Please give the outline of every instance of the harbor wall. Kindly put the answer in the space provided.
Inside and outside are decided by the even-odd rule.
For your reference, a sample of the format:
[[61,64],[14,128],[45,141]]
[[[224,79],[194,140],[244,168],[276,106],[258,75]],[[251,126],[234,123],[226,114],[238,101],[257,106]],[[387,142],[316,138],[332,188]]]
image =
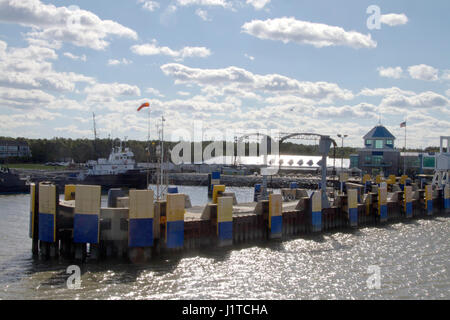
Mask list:
[[[413,190],[409,186],[402,191],[387,192],[385,188],[374,186],[374,192],[362,193],[356,188],[347,189],[347,193],[339,193],[330,208],[322,208],[320,191],[313,192],[309,198],[303,189],[296,189],[296,199],[283,202],[283,195],[277,194],[269,195],[269,200],[262,200],[257,203],[233,205],[233,198],[221,188],[217,188],[212,202],[201,208],[185,209],[185,196],[181,194],[168,194],[165,200],[154,201],[152,190],[131,190],[129,195],[107,202],[114,203],[117,207],[100,208],[100,196],[99,187],[87,186],[76,186],[74,200],[58,200],[56,186],[47,184],[38,184],[31,187],[32,199],[30,203],[30,236],[33,240],[32,253],[46,259],[59,257],[84,261],[116,257],[126,258],[133,262],[144,262],[161,253],[176,253],[214,246],[225,247],[242,244],[256,244],[262,241],[281,241],[315,233],[340,231],[372,226],[380,226],[396,222],[450,214],[450,193],[448,185],[443,189],[426,188]],[[74,186],[66,186],[72,191]],[[117,196],[122,194],[111,192]]]

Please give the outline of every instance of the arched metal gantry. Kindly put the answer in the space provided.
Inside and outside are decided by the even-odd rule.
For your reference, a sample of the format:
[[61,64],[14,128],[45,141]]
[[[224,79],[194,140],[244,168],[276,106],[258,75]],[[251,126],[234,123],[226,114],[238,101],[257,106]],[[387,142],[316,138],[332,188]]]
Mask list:
[[280,147],[282,143],[287,140],[293,138],[295,138],[303,140],[319,140],[323,138],[321,137],[325,137],[329,139],[333,145],[333,172],[335,172],[335,166],[336,152],[337,144],[335,140],[328,136],[322,135],[315,133],[283,133],[280,135],[279,142]]
[[[237,143],[237,156],[239,159],[239,163],[241,160],[241,156],[245,156],[245,145],[243,150],[241,149],[243,145],[242,142],[246,139],[252,137],[257,137],[258,140],[261,136],[264,139],[260,142],[259,143],[263,146],[262,151],[264,158],[264,164],[267,165],[267,157],[272,151],[272,145],[273,141],[277,141],[275,139],[268,135],[263,133],[255,132],[256,133],[245,134],[239,137],[239,139],[235,138],[235,142]],[[236,156],[235,159],[234,163],[236,166]],[[259,153],[261,154],[261,147]]]
[[330,206],[326,192],[327,180],[327,159],[329,151],[332,143],[333,145],[333,155],[334,161],[333,168],[333,172],[335,171],[335,167],[336,149],[337,145],[336,141],[329,136],[312,133],[289,133],[280,135],[279,144],[280,146],[286,140],[294,138],[306,140],[319,140],[319,151],[322,155],[321,166],[321,179],[322,201],[322,208],[329,208]]

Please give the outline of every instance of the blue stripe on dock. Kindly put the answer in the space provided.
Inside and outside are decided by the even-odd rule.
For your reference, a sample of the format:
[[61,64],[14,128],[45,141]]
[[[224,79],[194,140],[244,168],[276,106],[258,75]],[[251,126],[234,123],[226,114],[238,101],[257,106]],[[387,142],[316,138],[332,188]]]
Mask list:
[[218,238],[219,236],[219,240],[232,240],[233,238],[233,223],[232,221],[228,221],[226,222],[220,222],[218,227],[219,233]]
[[180,220],[181,221],[168,221],[167,224],[167,235],[166,244],[167,248],[176,248],[183,247],[184,243],[184,221]]
[[407,202],[406,205],[406,217],[410,218],[411,217],[412,217],[413,210],[413,206],[412,202]]
[[353,227],[357,227],[358,225],[358,209],[356,208],[350,208],[349,211],[349,216],[350,226]]
[[74,214],[74,227],[73,231],[74,237],[74,243],[88,243],[97,244],[99,236],[99,220],[98,215],[82,214]]
[[129,219],[129,247],[149,247],[153,246],[153,218],[147,218],[145,219]]
[[271,217],[271,234],[281,234],[282,232],[282,216],[275,216]]
[[55,216],[53,214],[39,213],[39,239],[40,241],[51,242],[55,242],[54,235],[55,222],[54,219]]
[[427,200],[427,214],[430,215],[433,213],[433,200]]
[[380,221],[383,222],[387,221],[388,217],[387,212],[387,205],[381,205],[380,208]]
[[444,208],[446,209],[450,209],[450,199],[444,199]]
[[322,218],[321,211],[317,212],[312,212],[312,231],[314,232],[318,232],[322,230]]

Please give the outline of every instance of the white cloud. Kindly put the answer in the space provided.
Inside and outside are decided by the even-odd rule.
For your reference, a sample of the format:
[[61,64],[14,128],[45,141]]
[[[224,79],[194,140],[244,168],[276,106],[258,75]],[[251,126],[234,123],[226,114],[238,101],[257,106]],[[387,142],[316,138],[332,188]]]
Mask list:
[[87,59],[86,55],[82,54],[84,55],[78,56],[73,54],[69,52],[65,52],[64,54],[63,52],[63,55],[71,59],[76,61],[79,60],[85,62],[87,61]]
[[177,94],[183,96],[189,96],[192,94],[190,92],[180,91],[178,91]]
[[339,88],[339,86],[333,83],[323,82],[303,82],[277,74],[260,75],[252,73],[244,69],[233,66],[221,69],[207,69],[191,68],[180,64],[172,63],[161,66],[161,69],[165,75],[175,77],[175,83],[193,83],[204,87],[208,86],[219,87],[230,86],[230,88],[249,91],[256,90],[266,93],[280,93],[297,95],[304,98],[318,100],[322,102],[330,101],[334,99],[343,99],[348,100],[354,97],[351,91]]
[[355,106],[351,106],[345,105],[347,106],[333,107],[335,106],[320,108],[315,108],[313,112],[313,116],[318,119],[329,118],[343,118],[352,119],[357,118],[359,119],[364,118],[368,119],[377,117],[377,106],[365,103],[362,103]]
[[256,10],[260,10],[264,8],[267,4],[269,4],[271,0],[246,0],[246,3],[252,5]]
[[390,26],[405,25],[408,21],[408,19],[406,15],[402,13],[403,14],[389,14],[381,15],[380,22],[386,24]]
[[450,89],[446,90],[445,94],[449,97],[450,97]]
[[132,61],[130,60],[128,60],[124,58],[121,60],[113,59],[109,59],[108,61],[108,65],[111,66],[115,66],[123,64],[123,65],[127,65],[132,64]]
[[378,44],[372,39],[370,34],[366,35],[353,31],[346,31],[342,28],[329,25],[298,20],[294,18],[282,17],[284,18],[269,19],[264,21],[260,20],[255,20],[246,23],[240,28],[244,32],[261,39],[265,39],[281,41],[285,43],[292,42],[303,44],[309,44],[317,47],[338,46],[348,46],[352,48],[375,48]]
[[226,8],[228,8],[232,7],[231,3],[225,0],[177,0],[177,4],[181,6],[188,6],[192,5],[203,6],[218,6]]
[[442,73],[441,79],[444,80],[449,80],[450,82],[450,70],[443,70]]
[[0,87],[0,101],[2,106],[21,109],[34,108],[34,107],[43,106],[53,101],[55,97],[43,91],[34,89],[30,90],[19,89],[15,88],[10,88]]
[[84,92],[87,94],[86,103],[90,105],[101,104],[116,103],[115,98],[125,96],[141,96],[141,92],[139,87],[133,85],[118,83],[98,83],[94,85],[85,88]]
[[75,134],[79,136],[83,136],[83,137],[92,135],[92,130],[84,129],[84,130],[75,125],[69,125],[62,127],[57,127],[53,129],[57,132],[62,132],[65,134],[70,133]]
[[94,83],[95,81],[93,78],[71,72],[56,72],[53,68],[53,64],[48,60],[55,60],[59,57],[54,50],[50,48],[45,48],[31,45],[26,48],[16,48],[12,47],[8,48],[6,42],[0,41],[0,86],[27,89],[25,88],[40,89],[46,89],[58,91],[74,91],[77,82]]
[[164,95],[160,93],[160,91],[154,88],[147,88],[146,91],[146,93],[152,94],[152,95],[160,97],[164,97]]
[[255,58],[253,56],[249,55],[246,53],[245,52],[244,56],[249,59],[253,61]]
[[90,11],[82,10],[75,6],[67,7],[59,7],[49,4],[45,4],[38,0],[23,0],[19,1],[11,0],[0,1],[0,22],[15,23],[19,24],[23,26],[32,27],[32,31],[26,35],[30,38],[46,41],[58,41],[69,42],[77,46],[88,47],[97,50],[104,50],[109,44],[107,38],[112,35],[136,40],[137,36],[136,32],[116,22],[109,20],[103,20]]
[[398,79],[402,77],[403,71],[401,67],[386,67],[388,68],[382,67],[380,67],[376,70],[378,70],[380,76],[390,78]]
[[137,2],[142,3],[142,8],[151,12],[152,12],[159,8],[160,6],[160,4],[159,3],[155,1],[144,0],[140,0]]
[[208,12],[205,10],[203,10],[199,8],[195,11],[196,15],[197,15],[204,21],[211,21],[211,20],[208,16]]
[[450,100],[443,96],[434,92],[429,91],[418,94],[410,96],[406,96],[401,94],[393,94],[386,97],[381,102],[380,106],[385,108],[394,107],[406,109],[417,109],[426,110],[431,108],[440,107],[450,107]]
[[410,66],[408,69],[409,75],[410,73],[411,78],[418,80],[431,81],[436,81],[439,79],[438,74],[438,69],[432,67],[424,64],[422,64],[418,65]]
[[396,87],[392,87],[390,88],[381,88],[371,89],[365,88],[357,95],[368,96],[385,96],[397,94],[408,95],[415,95],[415,92],[411,91],[407,91],[400,89]]
[[177,60],[182,60],[185,58],[197,57],[200,58],[205,58],[211,55],[211,51],[205,47],[185,47],[179,50],[174,50],[168,47],[161,47],[157,45],[157,41],[153,39],[152,43],[149,43],[141,45],[135,45],[131,47],[132,52],[138,55],[164,55],[169,56]]

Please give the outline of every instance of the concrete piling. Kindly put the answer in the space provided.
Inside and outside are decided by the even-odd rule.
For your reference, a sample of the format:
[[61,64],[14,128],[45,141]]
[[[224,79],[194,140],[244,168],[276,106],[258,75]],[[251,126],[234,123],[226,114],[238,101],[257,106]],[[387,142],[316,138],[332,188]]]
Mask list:
[[39,225],[39,238],[42,256],[46,258],[51,257],[49,256],[55,257],[58,251],[55,247],[58,244],[56,231],[58,198],[57,186],[43,183],[39,183],[39,219],[38,223]]
[[167,194],[166,224],[166,233],[165,237],[166,241],[166,247],[170,249],[174,249],[183,248],[184,244],[184,225],[185,201],[184,194]]
[[[154,207],[153,203],[154,199],[154,192],[151,190],[130,190],[128,221],[128,237],[129,257],[131,261],[136,261],[142,259],[150,258],[151,252],[150,248],[153,246],[154,238],[153,232],[154,228]],[[145,256],[142,255],[146,252]]]
[[318,232],[322,231],[322,210],[321,195],[321,191],[316,191],[312,193],[311,198],[311,231],[314,232]]
[[426,214],[430,216],[433,214],[433,193],[432,186],[430,185],[426,185],[425,188],[425,202]]
[[387,201],[387,188],[385,187],[379,187],[378,190],[378,196],[377,200],[378,204],[378,212],[379,220],[382,224],[383,223],[388,221]]
[[81,260],[84,260],[86,251],[86,244],[91,244],[91,248],[92,258],[98,258],[98,248],[100,232],[99,233],[101,196],[101,186],[93,186],[77,185],[75,193],[75,207],[73,224],[74,222],[73,231],[74,243],[77,244],[76,249],[76,257]]

